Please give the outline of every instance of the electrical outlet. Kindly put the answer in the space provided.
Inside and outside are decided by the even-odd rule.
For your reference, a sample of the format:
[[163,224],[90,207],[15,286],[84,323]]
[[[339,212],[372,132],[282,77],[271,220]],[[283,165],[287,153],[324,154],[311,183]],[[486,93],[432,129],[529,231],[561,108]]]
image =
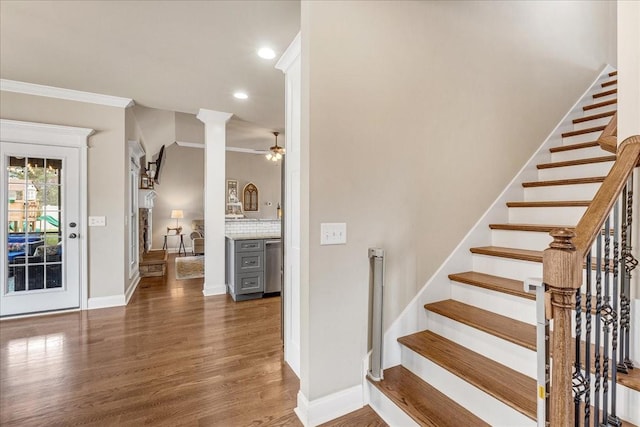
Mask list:
[[106,217],[104,216],[90,216],[88,219],[88,226],[93,227],[102,227],[106,226]]
[[321,245],[331,245],[346,244],[347,240],[347,232],[346,223],[321,223]]

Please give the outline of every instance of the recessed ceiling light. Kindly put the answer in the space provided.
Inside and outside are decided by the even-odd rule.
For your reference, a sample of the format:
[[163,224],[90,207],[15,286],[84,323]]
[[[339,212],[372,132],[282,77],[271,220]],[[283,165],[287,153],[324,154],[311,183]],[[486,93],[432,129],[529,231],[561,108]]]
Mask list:
[[239,99],[248,99],[248,95],[244,92],[236,92],[232,95],[236,98]]
[[258,50],[258,56],[259,56],[264,59],[271,59],[275,58],[276,54],[275,54],[274,50],[268,47],[263,47]]

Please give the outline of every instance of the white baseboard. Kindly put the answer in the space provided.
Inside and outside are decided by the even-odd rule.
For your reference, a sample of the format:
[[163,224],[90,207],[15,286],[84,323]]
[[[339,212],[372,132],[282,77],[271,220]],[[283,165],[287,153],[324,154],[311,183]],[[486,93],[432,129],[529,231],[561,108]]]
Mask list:
[[222,295],[226,294],[226,290],[227,288],[225,284],[211,285],[207,285],[206,281],[203,285],[203,291],[202,291],[204,296]]
[[314,400],[310,402],[300,390],[298,393],[298,405],[294,410],[296,414],[305,427],[313,427],[334,419],[364,407],[363,396],[363,388],[361,384]]
[[94,297],[88,299],[88,310],[96,309],[121,306],[126,306],[126,299],[124,294],[120,294],[122,295],[117,295],[101,297]]
[[125,305],[127,305],[128,304],[136,289],[140,281],[140,277],[139,272],[136,272],[132,282],[127,290],[125,294]]

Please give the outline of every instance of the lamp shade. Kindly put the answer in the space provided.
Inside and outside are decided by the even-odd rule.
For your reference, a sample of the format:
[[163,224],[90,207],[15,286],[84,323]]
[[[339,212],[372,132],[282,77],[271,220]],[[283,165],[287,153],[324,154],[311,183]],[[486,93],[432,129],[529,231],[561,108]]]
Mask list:
[[172,210],[171,213],[170,218],[175,219],[180,219],[184,218],[183,211],[181,210]]

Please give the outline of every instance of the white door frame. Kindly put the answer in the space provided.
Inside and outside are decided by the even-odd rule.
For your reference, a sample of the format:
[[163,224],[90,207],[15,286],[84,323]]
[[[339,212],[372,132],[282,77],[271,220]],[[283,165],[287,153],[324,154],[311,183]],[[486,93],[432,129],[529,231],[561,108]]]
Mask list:
[[301,157],[301,48],[301,37],[299,32],[277,63],[275,67],[285,73],[286,145],[284,213],[284,276],[283,291],[284,355],[285,359],[297,376],[301,375],[301,269],[302,218]]
[[[80,156],[79,174],[80,178],[79,186],[80,210],[80,219],[78,228],[80,240],[80,281],[79,285],[80,299],[80,310],[87,310],[88,300],[87,227],[87,157],[88,137],[94,133],[93,129],[28,122],[0,119],[0,137],[3,142],[7,142],[54,146],[78,148]],[[0,212],[0,238],[1,243],[6,241],[5,230],[6,220],[3,206]],[[0,277],[6,277],[4,261],[0,265]]]

